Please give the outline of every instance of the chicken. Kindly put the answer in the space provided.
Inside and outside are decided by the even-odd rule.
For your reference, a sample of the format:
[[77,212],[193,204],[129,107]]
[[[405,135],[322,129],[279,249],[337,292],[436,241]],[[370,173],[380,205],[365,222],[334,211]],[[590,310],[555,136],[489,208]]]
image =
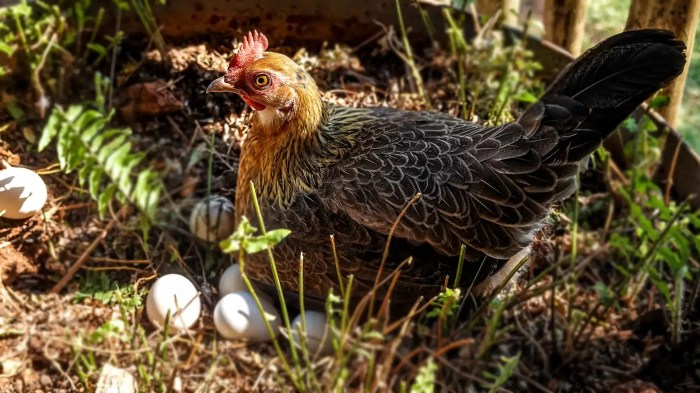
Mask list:
[[[489,128],[440,113],[408,111],[386,108],[351,108],[325,103],[311,75],[283,54],[268,52],[268,39],[258,32],[248,33],[224,76],[210,83],[206,92],[234,92],[256,111],[241,153],[236,195],[236,217],[255,217],[248,184],[253,181],[267,229],[288,228],[293,233],[273,250],[284,290],[297,291],[299,258],[304,253],[305,296],[323,300],[339,284],[329,237],[334,234],[341,275],[355,275],[354,295],[360,296],[373,287],[379,271],[386,276],[410,256],[413,263],[404,264],[393,292],[398,302],[412,302],[420,295],[435,295],[449,278],[454,279],[461,245],[467,246],[460,285],[467,287],[480,283],[482,289],[494,287],[529,251],[529,247],[554,205],[573,194],[579,169],[600,143],[639,105],[683,71],[686,45],[664,30],[634,30],[610,37],[566,67],[540,100],[530,107],[514,122]],[[246,272],[254,281],[270,285],[273,281],[266,254],[262,253],[246,257]],[[383,269],[379,267],[390,232],[389,254]]]

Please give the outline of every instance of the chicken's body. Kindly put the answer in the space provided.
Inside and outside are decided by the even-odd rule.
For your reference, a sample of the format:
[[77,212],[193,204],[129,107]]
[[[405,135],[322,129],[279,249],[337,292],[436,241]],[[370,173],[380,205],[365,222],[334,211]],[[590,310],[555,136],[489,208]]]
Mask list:
[[[284,56],[266,52],[246,65],[252,75],[229,72],[227,83],[258,111],[243,148],[236,196],[237,216],[255,217],[249,194],[249,181],[255,184],[267,229],[288,228],[293,233],[274,249],[277,266],[285,290],[298,290],[299,255],[304,252],[305,295],[323,299],[338,282],[329,235],[334,235],[342,275],[354,274],[357,295],[367,291],[374,284],[387,240],[396,222],[384,274],[389,273],[402,261],[411,256],[414,262],[402,269],[395,289],[401,301],[411,301],[419,295],[437,294],[447,276],[454,278],[461,244],[467,246],[461,284],[466,286],[483,281],[530,244],[554,204],[574,192],[576,172],[583,161],[617,125],[643,101],[681,72],[684,62],[683,45],[668,32],[648,30],[618,34],[587,53],[565,71],[542,98],[513,123],[488,128],[443,114],[379,108],[346,108],[322,102],[312,78]],[[273,282],[266,254],[248,256],[246,272],[258,282]],[[281,79],[277,96],[265,91],[258,93],[239,81],[264,75]]]

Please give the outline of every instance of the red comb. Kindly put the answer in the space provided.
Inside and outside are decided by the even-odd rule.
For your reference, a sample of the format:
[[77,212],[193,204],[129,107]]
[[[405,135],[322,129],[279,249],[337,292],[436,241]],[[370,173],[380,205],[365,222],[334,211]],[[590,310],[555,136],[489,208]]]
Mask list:
[[227,83],[235,83],[240,73],[249,63],[262,57],[263,54],[268,47],[268,41],[265,35],[254,30],[243,37],[243,43],[234,57],[230,61],[226,76]]

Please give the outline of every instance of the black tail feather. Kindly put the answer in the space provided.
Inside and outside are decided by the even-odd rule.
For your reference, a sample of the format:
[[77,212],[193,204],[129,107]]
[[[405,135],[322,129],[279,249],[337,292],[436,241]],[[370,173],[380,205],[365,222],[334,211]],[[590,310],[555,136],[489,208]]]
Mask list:
[[595,150],[599,145],[634,109],[681,73],[685,64],[685,43],[676,39],[672,32],[664,30],[631,30],[609,38],[588,51],[564,69],[539,102],[525,112],[519,121],[531,137],[552,128],[557,130],[559,140],[555,147],[543,154],[543,161],[553,163],[577,162],[583,159]]

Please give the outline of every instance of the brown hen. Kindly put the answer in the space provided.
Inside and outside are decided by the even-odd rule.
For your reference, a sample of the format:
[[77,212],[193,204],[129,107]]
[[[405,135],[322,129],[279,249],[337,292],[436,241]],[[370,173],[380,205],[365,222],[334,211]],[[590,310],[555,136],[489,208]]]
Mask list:
[[[670,32],[659,30],[635,30],[610,37],[568,66],[540,99],[515,122],[489,128],[440,113],[406,111],[387,108],[348,108],[324,102],[312,76],[285,55],[266,51],[269,41],[257,32],[248,34],[225,75],[211,83],[206,92],[237,92],[256,112],[242,150],[236,196],[236,216],[255,217],[249,193],[249,181],[255,185],[267,229],[288,228],[293,233],[273,250],[285,291],[297,291],[299,254],[304,253],[305,295],[323,299],[338,283],[329,236],[334,235],[342,274],[355,276],[354,294],[360,296],[374,285],[387,239],[403,208],[408,208],[394,229],[384,275],[410,256],[414,261],[402,269],[394,292],[398,301],[413,301],[418,295],[435,295],[448,277],[455,277],[460,246],[466,245],[466,258],[460,284],[466,286],[481,282],[483,288],[498,284],[505,274],[495,274],[525,257],[537,231],[541,229],[553,205],[572,194],[580,165],[635,108],[683,71],[685,45]],[[266,255],[262,253],[247,257],[246,273],[262,284],[273,283]]]

